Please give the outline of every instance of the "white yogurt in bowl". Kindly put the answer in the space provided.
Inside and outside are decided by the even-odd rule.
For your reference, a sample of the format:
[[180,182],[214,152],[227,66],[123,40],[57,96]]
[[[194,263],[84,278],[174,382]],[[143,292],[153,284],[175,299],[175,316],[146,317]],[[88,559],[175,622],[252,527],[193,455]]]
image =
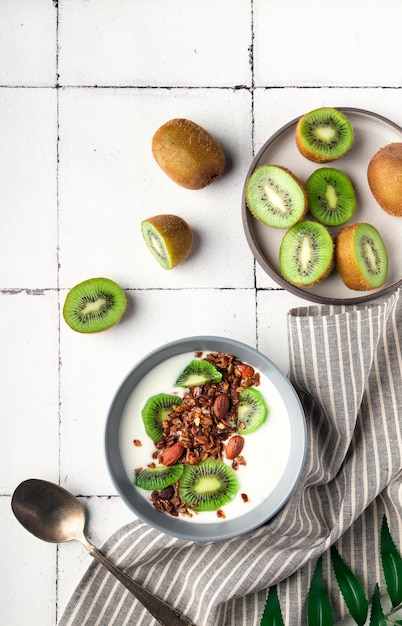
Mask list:
[[[290,383],[269,359],[252,348],[234,340],[217,337],[192,337],[170,343],[151,353],[134,368],[117,392],[109,413],[106,430],[106,455],[111,476],[121,496],[137,516],[158,529],[182,538],[198,541],[214,541],[245,533],[267,521],[280,509],[291,494],[298,480],[304,459],[305,449],[305,429],[304,414],[296,392]],[[239,483],[239,489],[234,499],[223,507],[224,517],[218,517],[216,511],[201,512],[193,515],[175,517],[155,509],[150,500],[150,493],[133,485],[134,469],[140,467],[145,467],[151,462],[155,446],[146,433],[141,412],[148,398],[159,393],[182,395],[184,390],[174,387],[176,378],[195,356],[195,352],[202,352],[204,356],[211,352],[220,352],[233,355],[240,360],[251,365],[261,375],[258,389],[263,396],[268,407],[268,418],[255,432],[244,436],[244,447],[241,453],[247,463],[234,470]],[[134,440],[142,445],[134,445]]]

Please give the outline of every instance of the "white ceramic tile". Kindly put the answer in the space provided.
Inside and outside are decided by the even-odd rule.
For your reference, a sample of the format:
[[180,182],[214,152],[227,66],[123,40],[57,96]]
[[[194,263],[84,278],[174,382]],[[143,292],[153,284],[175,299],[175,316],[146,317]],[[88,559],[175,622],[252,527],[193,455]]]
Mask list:
[[0,230],[0,287],[5,288],[48,288],[57,286],[57,187],[56,183],[57,161],[57,103],[55,91],[45,89],[2,89],[0,93],[0,131],[2,139],[0,150],[0,204],[3,218]]
[[56,60],[57,56],[56,39],[56,31],[57,13],[55,4],[49,0],[2,0],[0,7],[0,57],[3,61],[0,65],[0,85],[44,86],[55,85],[56,81]]
[[258,341],[258,349],[276,364],[283,374],[287,374],[289,366],[287,334],[287,313],[292,308],[300,306],[308,306],[308,302],[284,290],[270,291],[260,290],[257,296],[257,319]]
[[343,0],[326,0],[325,5],[319,0],[310,0],[288,3],[281,0],[254,0],[254,71],[255,85],[288,86],[400,86],[400,72],[397,64],[391,60],[399,58],[400,25],[402,15],[400,2],[383,3],[377,0],[369,0],[363,5]]
[[[92,276],[105,275],[128,287],[230,287],[235,273],[235,285],[241,287],[253,287],[253,259],[245,239],[241,218],[241,199],[242,187],[251,158],[251,101],[247,91],[215,90],[154,90],[147,91],[123,89],[72,90],[67,88],[60,95],[60,176],[59,180],[60,224],[60,284],[67,287]],[[162,124],[175,117],[184,117],[193,120],[214,134],[221,143],[227,157],[227,166],[223,176],[204,189],[193,191],[177,185],[160,169],[153,157],[151,147],[153,135]],[[169,272],[161,268],[146,247],[141,234],[141,220],[160,213],[173,213],[186,219],[194,231],[195,242],[193,252],[186,262]]]
[[56,292],[39,292],[30,293],[22,292],[0,295],[0,322],[2,330],[0,337],[0,352],[2,356],[2,374],[0,378],[0,411],[2,422],[6,427],[0,441],[0,493],[11,494],[19,482],[31,477],[58,477],[58,456],[59,450],[58,431],[59,425],[58,404],[58,300]]
[[191,3],[183,3],[178,0],[167,2],[156,0],[151,4],[145,0],[120,0],[118,5],[108,0],[99,0],[95,3],[76,0],[59,3],[59,68],[61,84],[88,85],[232,86],[250,84],[251,78],[249,59],[249,49],[251,42],[250,4],[248,0],[222,0],[218,3],[213,0],[196,0]]
[[231,337],[255,347],[255,301],[254,290],[150,290],[129,293],[131,302],[129,314],[115,327],[104,333],[92,336],[75,333],[63,324],[61,331],[62,360],[61,377],[61,479],[67,487],[84,494],[114,494],[115,490],[109,477],[104,454],[104,433],[107,414],[117,389],[137,362],[152,350],[165,343],[182,337],[198,335],[211,335]]
[[0,609],[1,623],[8,626],[54,626],[56,611],[56,546],[42,541],[30,534],[21,526],[12,513],[10,497],[1,496],[0,501],[0,526],[3,538],[0,577],[0,583],[2,591],[0,595]]

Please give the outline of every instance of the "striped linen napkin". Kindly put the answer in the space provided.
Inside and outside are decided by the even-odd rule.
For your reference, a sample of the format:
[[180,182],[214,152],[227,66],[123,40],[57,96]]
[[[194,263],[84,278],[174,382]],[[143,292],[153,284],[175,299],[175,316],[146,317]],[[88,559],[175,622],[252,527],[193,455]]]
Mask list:
[[[259,626],[269,587],[276,583],[285,625],[300,626],[305,624],[305,600],[316,561],[321,556],[336,619],[341,619],[346,612],[330,568],[329,547],[336,542],[338,550],[366,588],[369,598],[376,582],[383,582],[378,541],[384,512],[396,545],[402,545],[402,480],[401,465],[402,443],[402,289],[380,302],[361,306],[311,306],[290,310],[287,317],[290,365],[289,378],[298,392],[306,414],[308,446],[306,460],[298,486],[282,510],[267,524],[242,537],[211,544],[201,544],[180,540],[161,533],[137,520],[115,532],[103,546],[103,552],[138,581],[184,613],[198,626]],[[109,573],[93,561],[73,594],[58,626],[95,626],[156,625],[155,621]]]

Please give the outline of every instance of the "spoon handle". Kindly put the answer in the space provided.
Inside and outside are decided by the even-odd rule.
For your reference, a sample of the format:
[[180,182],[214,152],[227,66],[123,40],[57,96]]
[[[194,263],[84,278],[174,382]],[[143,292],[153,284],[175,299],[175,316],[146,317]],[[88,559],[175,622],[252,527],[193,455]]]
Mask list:
[[195,626],[191,621],[165,602],[145,589],[120,569],[117,567],[93,545],[87,539],[83,544],[91,556],[93,557],[107,569],[131,592],[162,626]]

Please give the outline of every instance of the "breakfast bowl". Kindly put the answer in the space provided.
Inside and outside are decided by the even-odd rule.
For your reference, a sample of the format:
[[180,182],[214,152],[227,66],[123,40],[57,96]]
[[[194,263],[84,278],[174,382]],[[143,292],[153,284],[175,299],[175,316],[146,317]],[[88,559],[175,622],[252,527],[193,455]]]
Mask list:
[[[296,488],[304,462],[306,445],[306,429],[303,409],[294,387],[271,360],[250,346],[230,338],[201,336],[183,338],[166,344],[149,353],[136,364],[117,390],[108,413],[105,432],[105,447],[107,463],[111,478],[120,497],[137,517],[158,530],[182,539],[200,542],[218,541],[244,534],[269,521],[284,505]],[[167,402],[155,417],[155,405],[162,399]],[[215,500],[211,502],[210,486]]]

